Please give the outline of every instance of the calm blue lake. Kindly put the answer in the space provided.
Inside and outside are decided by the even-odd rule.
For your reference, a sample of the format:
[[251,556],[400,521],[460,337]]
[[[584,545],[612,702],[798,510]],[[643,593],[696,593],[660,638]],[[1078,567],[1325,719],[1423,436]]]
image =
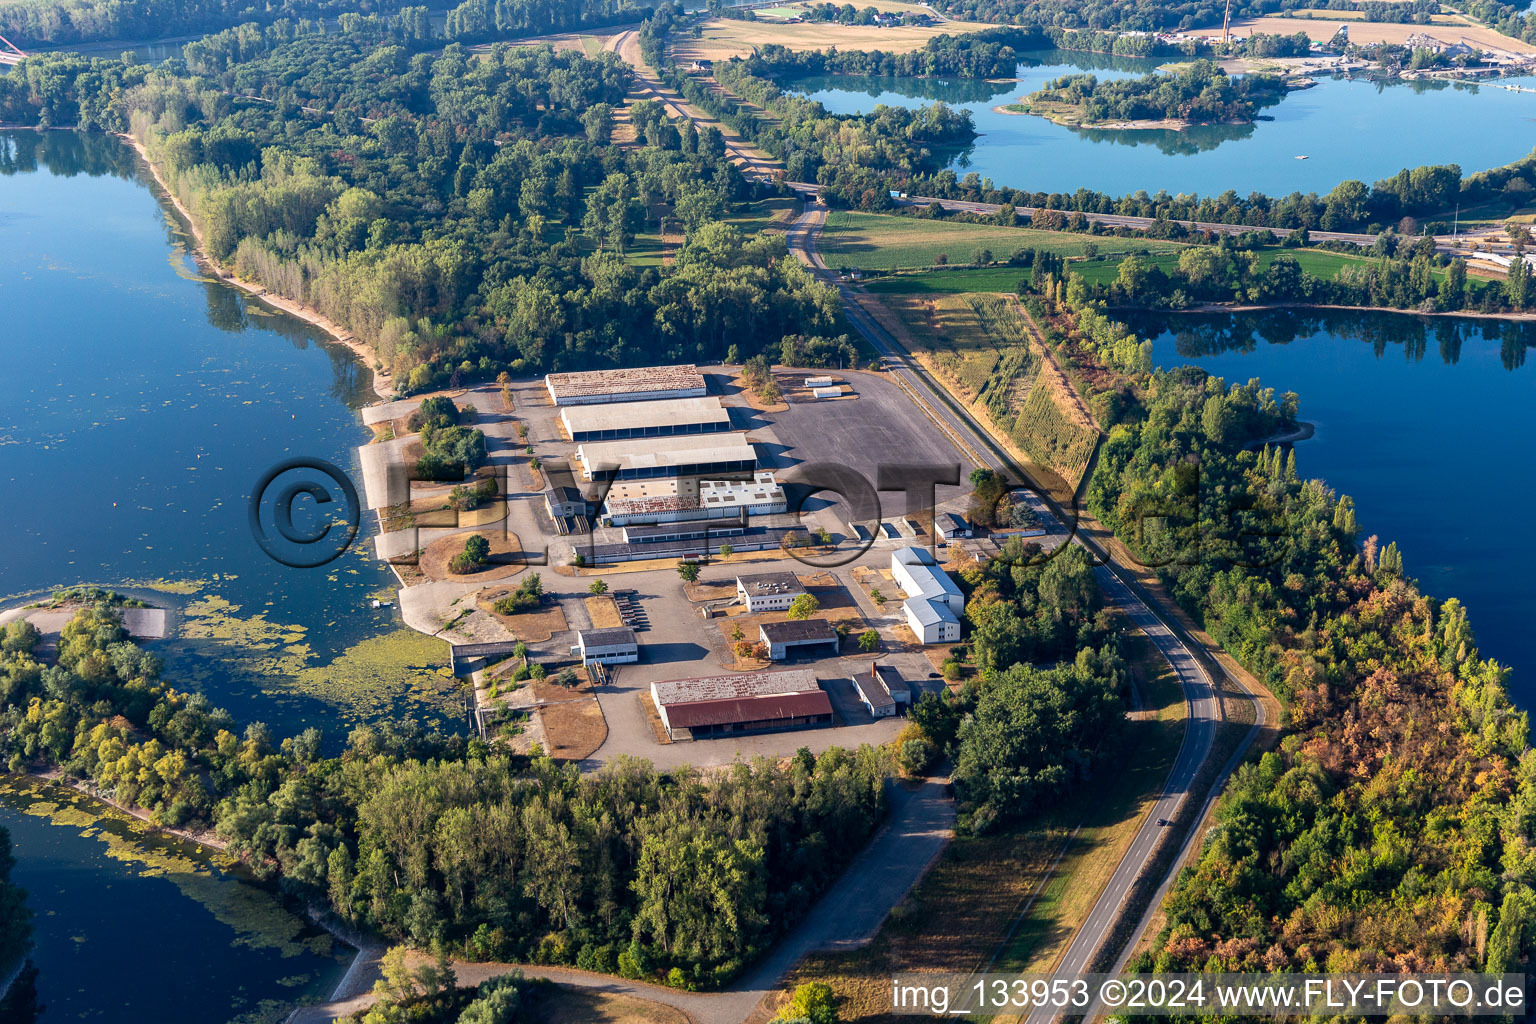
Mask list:
[[1536,617],[1536,549],[1524,534],[1524,512],[1536,505],[1536,473],[1518,449],[1531,430],[1536,399],[1536,324],[1338,311],[1269,311],[1253,314],[1171,314],[1130,318],[1131,327],[1154,342],[1155,362],[1162,367],[1195,364],[1236,384],[1257,377],[1267,386],[1300,394],[1302,418],[1317,425],[1315,437],[1296,445],[1299,472],[1307,478],[1319,477],[1355,499],[1362,531],[1399,544],[1407,573],[1434,597],[1459,597],[1467,607],[1483,654],[1514,668],[1511,692],[1525,709],[1536,705],[1536,643],[1529,626]]
[[1200,126],[1181,132],[1158,130],[1116,131],[1065,128],[1038,117],[995,111],[1061,75],[1084,69],[1106,79],[1145,74],[1163,62],[1054,51],[1031,53],[1017,68],[1018,82],[847,76],[800,77],[785,85],[818,100],[835,113],[865,113],[880,104],[911,107],[940,100],[971,112],[981,138],[949,163],[958,174],[975,172],[999,185],[1049,192],[1087,188],[1119,195],[1140,190],[1214,194],[1227,190],[1283,195],[1295,191],[1325,193],[1343,179],[1374,181],[1418,165],[1458,163],[1466,173],[1506,164],[1529,154],[1536,143],[1536,95],[1492,87],[1378,82],[1324,78],[1313,88],[1292,92],[1278,104],[1264,109],[1257,124]]
[[99,806],[64,788],[38,785],[11,777],[0,782],[0,824],[10,832],[17,862],[12,878],[28,890],[34,921],[35,994],[44,1011],[33,1019],[43,1022],[77,1020],[119,1024],[224,1024],[279,1024],[299,1003],[325,1001],[344,972],[352,953],[263,887],[243,879],[229,864],[219,864],[194,845],[155,836],[137,823],[119,816],[98,817]]
[[355,447],[369,438],[355,410],[373,396],[366,374],[347,349],[329,343],[313,328],[204,277],[188,254],[184,235],[146,185],[131,150],[114,138],[62,132],[0,134],[0,350],[10,371],[0,375],[0,520],[7,528],[6,556],[0,564],[0,605],[82,583],[125,590],[183,610],[181,637],[152,646],[167,659],[167,677],[204,692],[244,722],[263,721],[281,738],[315,725],[335,749],[360,722],[407,719],[452,726],[457,720],[445,644],[403,628],[394,611],[370,609],[372,597],[393,597],[394,576],[371,556],[368,516],[358,544],[323,568],[296,571],[269,560],[253,541],[247,519],[248,494],[266,469],[289,456],[318,456],[357,475]]

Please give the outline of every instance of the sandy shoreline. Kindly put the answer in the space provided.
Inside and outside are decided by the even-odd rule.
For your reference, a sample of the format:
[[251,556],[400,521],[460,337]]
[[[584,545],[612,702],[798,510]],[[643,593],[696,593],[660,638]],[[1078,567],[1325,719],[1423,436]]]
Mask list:
[[128,132],[119,136],[136,151],[165,198],[185,222],[192,236],[194,259],[204,268],[211,272],[222,282],[248,293],[263,303],[319,328],[335,341],[351,350],[371,376],[373,391],[380,400],[387,401],[394,397],[395,390],[389,372],[375,368],[380,362],[375,348],[358,339],[347,329],[310,307],[271,291],[258,284],[241,279],[214,260],[208,252],[201,230],[191,214],[172,191],[158,169],[149,158],[143,143]]

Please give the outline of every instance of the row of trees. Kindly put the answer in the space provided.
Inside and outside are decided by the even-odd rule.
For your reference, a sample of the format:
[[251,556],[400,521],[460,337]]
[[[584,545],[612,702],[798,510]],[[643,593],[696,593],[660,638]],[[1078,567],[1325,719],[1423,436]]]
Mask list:
[[[212,3],[191,3],[181,0],[16,0],[0,7],[0,32],[19,46],[52,46],[111,40],[138,40],[216,32],[247,23],[257,26],[300,23],[322,32],[328,18],[344,32],[371,22],[373,29],[426,43],[437,37],[423,8],[395,0],[359,4],[354,0],[218,0]],[[623,0],[468,0],[449,10],[442,36],[448,40],[474,41],[551,33],[638,20],[654,6]]]
[[1121,262],[1114,283],[1095,286],[1068,284],[1078,296],[1107,301],[1116,305],[1180,309],[1203,302],[1274,303],[1291,302],[1347,306],[1372,306],[1433,312],[1525,310],[1536,299],[1527,265],[1517,262],[1504,280],[1479,283],[1468,278],[1465,259],[1435,253],[1431,238],[1409,245],[1386,235],[1373,260],[1347,263],[1331,279],[1307,273],[1296,257],[1284,252],[1265,261],[1259,254],[1227,243],[1183,249],[1175,266],[1167,270],[1134,253]]
[[799,916],[865,841],[884,813],[884,758],[871,748],[740,764],[721,774],[660,774],[644,762],[620,759],[593,776],[543,758],[515,758],[472,740],[363,728],[354,732],[340,757],[321,757],[315,730],[279,742],[259,723],[241,731],[226,713],[163,682],[157,659],[127,641],[115,608],[100,601],[80,609],[63,631],[57,665],[45,667],[31,654],[37,633],[11,626],[0,654],[0,746],[12,770],[58,765],[124,803],[148,807],[157,823],[211,825],[256,872],[358,925],[480,959],[525,959],[705,987],[728,980]]

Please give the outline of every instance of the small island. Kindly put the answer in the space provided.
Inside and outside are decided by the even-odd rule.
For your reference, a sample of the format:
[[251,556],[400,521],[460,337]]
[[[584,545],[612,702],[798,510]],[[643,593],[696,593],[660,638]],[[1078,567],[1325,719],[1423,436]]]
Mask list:
[[1152,73],[1140,78],[1101,81],[1094,74],[1080,73],[1061,76],[1017,103],[996,108],[1003,112],[1038,115],[1068,127],[1181,130],[1197,124],[1242,124],[1254,121],[1260,109],[1279,102],[1289,89],[1284,79],[1269,75],[1230,76],[1212,60],[1197,60],[1166,73]]

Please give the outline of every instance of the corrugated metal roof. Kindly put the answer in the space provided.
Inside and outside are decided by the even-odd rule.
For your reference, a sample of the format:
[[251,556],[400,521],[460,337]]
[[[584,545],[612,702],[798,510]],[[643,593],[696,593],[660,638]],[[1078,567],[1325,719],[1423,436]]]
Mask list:
[[772,694],[820,691],[815,673],[808,669],[783,670],[737,673],[651,683],[652,691],[661,703],[668,705],[722,699],[746,698]]
[[705,380],[694,364],[546,374],[546,385],[559,397],[576,397],[594,395],[656,391],[668,391],[705,388]]
[[667,706],[667,719],[672,728],[691,728],[749,722],[783,720],[833,714],[827,693],[819,690],[815,692],[761,695],[754,697],[697,701]]

